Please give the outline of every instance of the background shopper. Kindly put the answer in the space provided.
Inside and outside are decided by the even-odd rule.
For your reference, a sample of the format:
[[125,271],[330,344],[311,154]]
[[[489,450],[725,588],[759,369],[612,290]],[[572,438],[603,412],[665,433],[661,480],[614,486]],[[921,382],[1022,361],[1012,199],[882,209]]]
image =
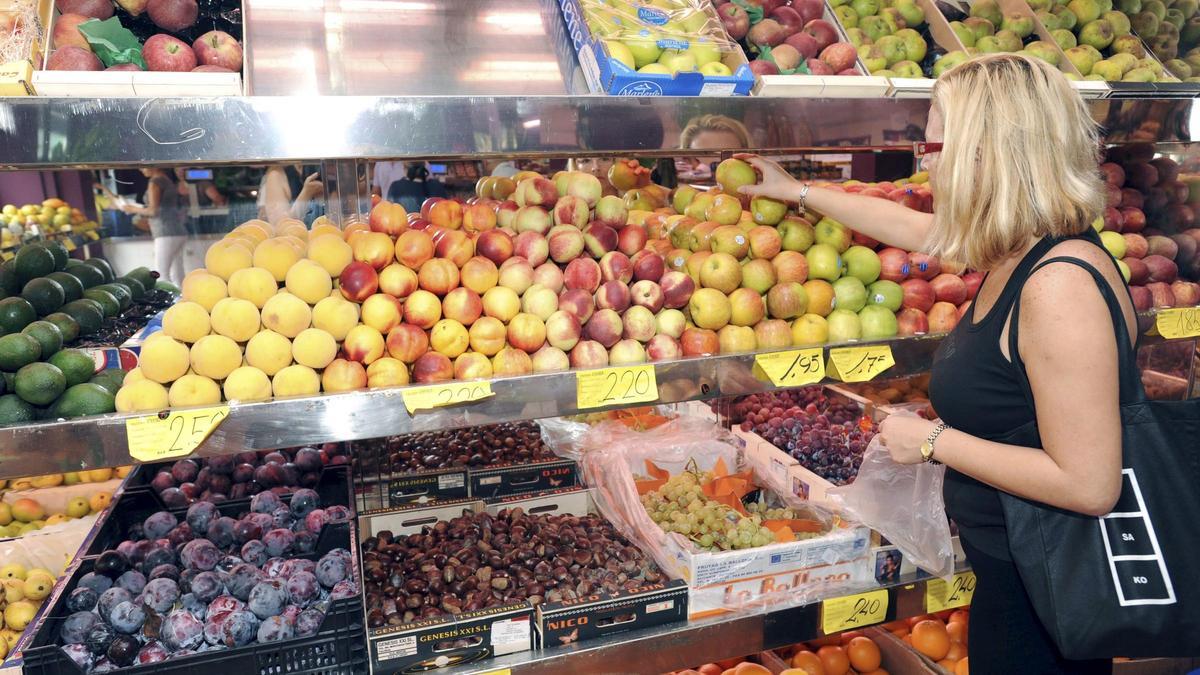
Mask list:
[[[947,511],[959,525],[963,545],[977,577],[969,634],[972,673],[1101,673],[1112,669],[1109,660],[1065,661],[1038,620],[1011,558],[997,489],[1066,510],[1095,516],[1109,513],[1121,493],[1121,441],[1116,340],[1136,340],[1135,314],[1119,270],[1089,225],[1106,202],[1097,164],[1097,132],[1085,106],[1059,71],[1038,60],[1013,54],[996,54],[975,59],[949,71],[935,85],[926,134],[937,151],[926,162],[938,207],[932,216],[887,201],[802,185],[771,161],[749,158],[764,176],[760,185],[742,188],[745,193],[799,202],[885,243],[956,260],[988,275],[959,326],[940,344],[932,370],[930,401],[951,428],[935,435],[936,422],[914,417],[891,416],[881,424],[881,438],[896,462],[913,463],[928,459],[921,447],[932,438],[932,458],[947,465],[945,496]],[[1072,264],[1056,263],[1031,273],[1038,262],[1051,257],[1072,257],[1100,271],[1119,296],[1126,324],[1124,334],[1115,335],[1109,309],[1090,273]],[[1036,418],[1044,450],[993,442]],[[1025,364],[1036,408],[1028,407],[1017,377],[1013,357]],[[1009,318],[1019,301],[1018,354],[1008,354]]]
[[310,224],[322,211],[316,199],[324,195],[324,186],[320,179],[320,174],[314,170],[308,173],[302,165],[271,166],[264,175],[259,190],[258,202],[259,210],[258,217],[271,223],[275,224],[287,217],[296,218]]
[[181,284],[185,273],[183,255],[183,247],[187,240],[186,211],[182,206],[178,190],[164,168],[142,169],[142,174],[149,179],[144,201],[146,206],[123,205],[122,210],[126,213],[148,217],[155,255],[155,267],[166,280],[177,285]]

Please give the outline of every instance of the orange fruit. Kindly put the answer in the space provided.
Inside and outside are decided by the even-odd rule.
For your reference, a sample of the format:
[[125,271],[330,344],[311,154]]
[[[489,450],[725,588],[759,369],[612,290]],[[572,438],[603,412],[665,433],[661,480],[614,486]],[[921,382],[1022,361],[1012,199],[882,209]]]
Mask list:
[[967,648],[962,642],[952,641],[948,652],[945,658],[947,660],[955,661],[956,662],[967,656]]
[[912,644],[920,652],[933,660],[938,661],[944,659],[949,651],[951,641],[945,625],[935,619],[918,622],[912,628]]
[[760,664],[748,662],[743,662],[734,668],[735,675],[773,675],[770,670]]
[[932,620],[936,620],[934,616],[930,614],[923,614],[906,619],[905,621],[910,628],[923,621]]
[[779,675],[812,675],[808,670],[801,668],[789,668],[781,671]]
[[718,675],[722,672],[723,668],[715,663],[709,663],[701,666],[696,670],[703,675]]
[[968,640],[968,624],[964,621],[951,621],[946,627],[951,640],[967,644]]
[[899,629],[891,631],[893,635],[899,638],[903,639],[909,636],[910,632],[907,628],[902,628],[904,629]]
[[817,648],[828,645],[839,645],[843,642],[839,633],[809,641],[809,643],[813,648]]
[[825,675],[844,675],[849,671],[850,664],[843,647],[832,645],[821,646],[817,653],[824,667]]
[[913,645],[912,634],[904,634],[901,638],[902,641],[911,647]]
[[734,668],[730,668],[725,670],[720,674],[723,675],[735,675],[735,670]]
[[955,666],[954,671],[954,675],[969,675],[968,657],[963,657]]
[[810,675],[826,675],[825,669],[822,660],[814,653],[810,651],[802,650],[793,655],[790,665],[794,668],[800,668],[808,671]]
[[744,660],[744,657],[739,657],[722,660],[719,660],[715,662],[720,667],[727,670],[732,669]]
[[848,644],[852,640],[858,637],[863,637],[863,631],[848,631],[843,633],[839,634],[840,640],[840,644],[844,646]]
[[902,629],[907,630],[910,625],[904,620],[898,620],[882,624],[884,629],[894,633],[898,630]]
[[886,670],[881,668],[870,672],[861,673],[861,675],[889,675],[889,672]]
[[960,621],[965,624],[969,623],[969,610],[965,609],[957,609],[952,612],[947,622],[958,622]]
[[878,669],[881,664],[881,654],[879,648],[869,637],[856,637],[849,642],[846,649],[850,664],[856,671],[869,671]]

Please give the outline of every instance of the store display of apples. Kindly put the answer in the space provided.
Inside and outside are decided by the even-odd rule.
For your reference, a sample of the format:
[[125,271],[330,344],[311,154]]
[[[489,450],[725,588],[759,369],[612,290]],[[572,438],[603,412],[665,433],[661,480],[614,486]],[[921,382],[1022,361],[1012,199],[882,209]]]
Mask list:
[[1156,157],[1152,146],[1143,143],[1110,148],[1101,169],[1107,186],[1107,200],[1104,215],[1094,223],[1106,248],[1116,259],[1130,285],[1136,310],[1145,311],[1153,308],[1197,306],[1200,302],[1200,234],[1195,210],[1200,204],[1200,182],[1195,179],[1181,180],[1178,164],[1168,157]]
[[54,50],[47,63],[47,70],[136,71],[142,70],[137,63],[117,63],[106,67],[78,26],[90,21],[110,19],[116,14],[121,23],[143,42],[141,54],[147,70],[162,72],[238,72],[242,69],[243,53],[242,45],[228,30],[240,34],[240,4],[236,3],[236,23],[230,18],[232,9],[223,7],[220,2],[206,2],[203,9],[193,0],[118,0],[118,8],[109,0],[57,0],[56,8],[62,13],[55,17],[51,40]]
[[[819,0],[766,0],[754,3],[761,8],[761,15],[756,11],[753,18],[741,4],[727,0],[717,0],[717,10],[731,38],[738,40],[743,44],[749,57],[751,70],[757,75],[798,74],[825,75],[863,75],[858,68],[858,53],[852,44],[842,41],[838,30],[824,15],[824,3]],[[914,0],[899,0],[911,4]]]
[[[1074,45],[1073,36],[1054,34],[1055,42],[1041,40],[1036,30],[1038,17],[1043,17],[1045,22],[1054,21],[1053,25],[1047,24],[1047,30],[1057,27],[1055,15],[1047,11],[1040,11],[1035,15],[1031,10],[1004,12],[995,0],[977,0],[969,4],[969,13],[965,14],[956,7],[943,2],[937,4],[950,23],[950,27],[967,52],[957,51],[938,68],[938,74],[976,53],[1019,53],[1043,60],[1057,67],[1063,59],[1062,50]],[[1038,9],[1050,3],[1035,1]]]
[[[632,70],[647,74],[673,75],[679,72],[694,71],[713,76],[731,76],[738,59],[730,59],[738,48],[731,41],[708,3],[697,3],[690,0],[659,0],[652,5],[634,0],[582,0],[581,4],[590,33],[603,39],[610,57]],[[670,47],[673,42],[680,48]]]

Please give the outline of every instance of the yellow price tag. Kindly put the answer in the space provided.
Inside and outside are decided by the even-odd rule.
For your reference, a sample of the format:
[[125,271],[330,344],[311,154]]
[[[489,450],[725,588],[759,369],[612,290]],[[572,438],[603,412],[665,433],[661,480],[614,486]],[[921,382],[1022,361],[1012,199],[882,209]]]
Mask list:
[[0,253],[0,259],[6,261],[11,260],[15,257],[15,253],[11,251],[4,251]]
[[150,462],[190,455],[230,413],[228,405],[216,406],[168,413],[164,418],[156,415],[137,417],[126,420],[127,445],[131,457],[142,462]]
[[826,369],[830,376],[845,382],[860,382],[869,381],[895,364],[889,344],[858,347],[839,347],[831,349],[829,363]]
[[494,396],[489,380],[478,382],[462,382],[407,388],[401,391],[404,403],[410,414],[421,410],[466,403]]
[[75,242],[72,238],[68,237],[61,240],[65,248],[70,252],[76,250],[77,246]]
[[649,365],[605,368],[580,372],[576,374],[577,388],[577,407],[581,409],[655,401],[659,398],[654,365]]
[[827,635],[881,623],[886,619],[889,597],[887,591],[882,589],[859,594],[828,599],[822,602],[821,624],[823,633]]
[[1159,311],[1156,316],[1156,327],[1160,335],[1168,339],[1175,339],[1195,337],[1200,336],[1200,308],[1173,308]]
[[926,581],[925,603],[927,613],[933,613],[947,609],[965,606],[971,602],[976,582],[976,577],[972,571],[955,574],[949,583],[940,578],[931,578]]
[[479,674],[482,675],[511,675],[511,669],[501,669],[489,671]]
[[818,382],[825,378],[825,367],[822,347],[806,349],[782,351],[755,355],[755,363],[776,386],[799,386]]

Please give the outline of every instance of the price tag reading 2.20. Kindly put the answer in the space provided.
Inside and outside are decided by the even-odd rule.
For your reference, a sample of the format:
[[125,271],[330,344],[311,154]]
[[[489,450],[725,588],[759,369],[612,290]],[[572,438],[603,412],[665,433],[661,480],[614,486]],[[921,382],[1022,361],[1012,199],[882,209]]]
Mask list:
[[949,583],[939,578],[931,578],[926,583],[926,613],[933,613],[947,609],[969,605],[972,599],[976,582],[976,578],[973,572],[968,571],[955,574]]
[[889,599],[887,590],[878,590],[859,594],[828,599],[822,602],[821,624],[823,633],[828,635],[851,629],[856,629],[880,623],[886,619]]
[[173,412],[161,417],[156,415],[137,417],[126,420],[127,445],[131,457],[142,462],[150,462],[190,455],[229,414],[229,406],[222,405],[211,407]]
[[410,414],[422,410],[471,402],[494,396],[490,382],[468,382],[407,388],[402,390],[402,396],[404,403]]
[[659,397],[654,366],[650,365],[615,367],[583,371],[576,374],[577,388],[577,408],[582,409],[656,401]]
[[825,378],[825,367],[823,359],[823,348],[816,348],[766,353],[755,355],[755,363],[767,376],[776,387],[799,386],[818,382]]

